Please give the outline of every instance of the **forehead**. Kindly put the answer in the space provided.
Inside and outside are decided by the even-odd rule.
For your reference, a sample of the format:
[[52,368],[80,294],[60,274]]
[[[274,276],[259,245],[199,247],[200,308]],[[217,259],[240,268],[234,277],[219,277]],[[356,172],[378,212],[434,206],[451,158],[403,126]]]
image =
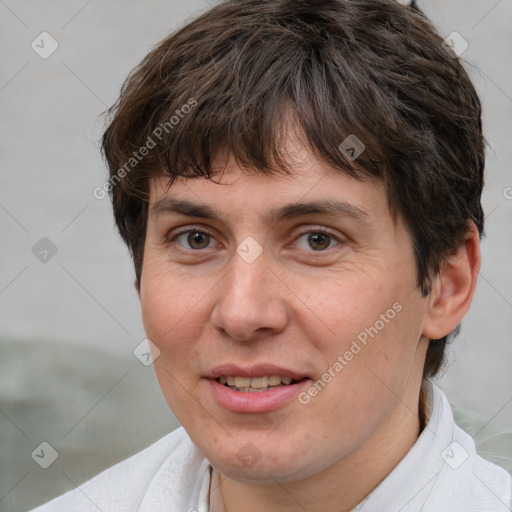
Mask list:
[[388,216],[388,203],[384,185],[376,180],[359,180],[341,171],[327,170],[319,166],[314,166],[306,172],[302,169],[287,174],[269,175],[240,169],[235,162],[230,162],[222,174],[211,179],[178,178],[170,187],[167,180],[163,178],[154,179],[151,184],[151,190],[149,212],[150,217],[157,217],[170,212],[205,218],[215,218],[219,216],[217,212],[223,212],[223,216],[241,220],[248,216],[260,215],[271,224],[283,218],[310,214],[341,215],[363,222],[374,216]]
[[285,136],[280,147],[280,156],[286,168],[276,168],[274,173],[266,173],[239,163],[234,154],[219,149],[212,163],[213,178],[177,178],[169,186],[170,180],[164,177],[153,178],[150,184],[149,218],[155,219],[167,213],[183,213],[189,216],[217,219],[234,223],[257,218],[263,222],[271,225],[282,219],[310,215],[340,217],[365,224],[384,222],[390,219],[390,213],[385,183],[363,171],[357,164],[357,160],[351,163],[358,179],[350,175],[347,171],[332,167],[316,156],[306,143],[304,136],[296,126],[288,122]]
[[381,181],[366,174],[354,163],[354,170],[362,179],[351,177],[346,171],[329,166],[314,155],[302,141],[295,131],[291,131],[281,147],[282,157],[287,169],[277,169],[271,173],[265,173],[246,166],[242,167],[232,154],[219,151],[212,163],[213,178],[209,179],[201,178],[176,178],[169,187],[169,180],[164,177],[152,178],[150,185],[150,214],[159,198],[170,196],[197,195],[196,199],[222,202],[229,199],[231,203],[246,204],[255,199],[266,204],[292,200],[309,199],[320,196],[343,197],[343,199],[361,203],[367,202],[370,196],[375,201],[378,195],[385,199],[386,193],[385,186]]

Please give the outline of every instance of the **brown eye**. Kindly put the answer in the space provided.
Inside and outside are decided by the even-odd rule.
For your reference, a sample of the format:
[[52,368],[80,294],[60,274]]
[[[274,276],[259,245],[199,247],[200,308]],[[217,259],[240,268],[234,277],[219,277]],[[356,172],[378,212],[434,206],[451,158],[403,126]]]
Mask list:
[[315,251],[319,251],[327,249],[330,245],[332,240],[330,235],[323,233],[317,232],[319,233],[312,233],[308,235],[307,240],[310,247]]
[[187,249],[199,250],[211,247],[211,245],[214,240],[212,236],[207,233],[193,230],[189,231],[183,232],[175,237],[175,239],[179,245]]
[[187,241],[190,247],[194,249],[203,249],[209,246],[211,239],[210,235],[200,232],[190,232],[187,237]]

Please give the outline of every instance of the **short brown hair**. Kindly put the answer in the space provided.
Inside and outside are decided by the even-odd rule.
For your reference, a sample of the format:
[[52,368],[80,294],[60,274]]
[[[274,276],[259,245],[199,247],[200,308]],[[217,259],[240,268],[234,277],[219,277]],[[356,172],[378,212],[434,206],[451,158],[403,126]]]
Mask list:
[[[287,172],[287,165],[280,151],[286,114],[291,112],[311,151],[327,164],[360,179],[367,174],[385,182],[391,211],[402,215],[411,233],[417,266],[418,285],[426,296],[446,257],[461,244],[472,220],[482,235],[484,218],[480,200],[483,184],[484,156],[480,103],[474,88],[459,59],[444,48],[442,38],[419,12],[392,0],[225,0],[162,41],[150,52],[124,83],[119,99],[110,110],[111,118],[101,144],[110,172],[110,190],[116,224],[133,257],[137,281],[140,282],[147,216],[149,181],[159,175],[168,176],[170,185],[177,176],[212,178],[212,162],[221,150],[233,155],[241,165],[264,173]],[[430,341],[423,376],[435,376],[442,363],[447,337]],[[338,147],[350,135],[355,135],[366,147],[354,166]]]

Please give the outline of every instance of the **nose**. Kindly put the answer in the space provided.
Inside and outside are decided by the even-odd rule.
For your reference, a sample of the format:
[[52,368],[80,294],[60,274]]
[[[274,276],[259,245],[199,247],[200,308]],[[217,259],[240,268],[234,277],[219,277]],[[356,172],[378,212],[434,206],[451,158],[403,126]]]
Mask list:
[[265,258],[261,256],[251,263],[246,262],[238,254],[234,254],[231,268],[229,272],[219,285],[215,305],[212,312],[211,319],[213,327],[224,335],[236,341],[248,341],[262,335],[276,334],[284,330],[288,321],[288,314],[285,299],[285,288],[274,273],[269,268]]

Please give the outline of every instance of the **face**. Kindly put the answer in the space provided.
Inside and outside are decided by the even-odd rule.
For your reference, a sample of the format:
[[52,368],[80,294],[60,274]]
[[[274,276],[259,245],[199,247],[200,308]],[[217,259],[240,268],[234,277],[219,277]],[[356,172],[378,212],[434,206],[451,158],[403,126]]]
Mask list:
[[419,389],[424,352],[419,350],[427,304],[416,285],[416,268],[410,236],[401,218],[391,217],[384,185],[371,180],[360,181],[327,167],[297,146],[292,146],[293,175],[270,176],[242,171],[232,159],[216,180],[181,179],[168,188],[163,180],[152,183],[140,293],[143,321],[147,336],[161,351],[154,364],[159,383],[173,412],[196,444],[220,472],[246,482],[293,481],[311,476],[333,467],[381,432],[390,419]]

